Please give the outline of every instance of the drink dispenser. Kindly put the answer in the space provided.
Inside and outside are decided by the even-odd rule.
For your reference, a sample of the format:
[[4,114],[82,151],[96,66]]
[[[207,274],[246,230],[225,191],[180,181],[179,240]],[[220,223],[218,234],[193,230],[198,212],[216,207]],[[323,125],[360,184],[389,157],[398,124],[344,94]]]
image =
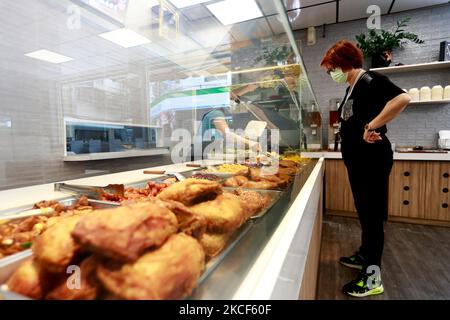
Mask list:
[[321,149],[321,114],[317,107],[315,103],[312,103],[311,108],[309,112],[307,112],[306,119],[306,127],[307,145],[308,149],[315,150]]

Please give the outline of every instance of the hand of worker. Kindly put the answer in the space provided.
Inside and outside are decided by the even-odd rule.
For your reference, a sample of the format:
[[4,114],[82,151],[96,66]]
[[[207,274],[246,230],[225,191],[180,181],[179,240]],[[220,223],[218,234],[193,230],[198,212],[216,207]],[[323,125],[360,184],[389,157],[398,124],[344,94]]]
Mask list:
[[258,152],[262,151],[262,147],[261,146],[258,142],[252,141],[250,141],[249,144],[250,148],[255,151]]
[[364,132],[363,139],[364,139],[366,143],[373,143],[377,141],[382,140],[382,138],[379,133],[375,131],[371,131],[365,130]]

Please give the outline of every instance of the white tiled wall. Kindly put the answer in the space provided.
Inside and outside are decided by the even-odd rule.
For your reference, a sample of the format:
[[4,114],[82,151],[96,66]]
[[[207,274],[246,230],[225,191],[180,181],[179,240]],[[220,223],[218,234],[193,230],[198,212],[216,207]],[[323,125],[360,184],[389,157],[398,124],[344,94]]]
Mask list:
[[[396,21],[410,16],[408,31],[418,34],[421,39],[425,40],[425,44],[407,44],[403,49],[394,51],[394,63],[412,64],[439,61],[439,42],[450,39],[450,4],[437,7],[408,11],[381,17],[382,28],[389,29],[395,25]],[[322,28],[317,28],[317,43],[313,46],[302,45],[302,54],[316,96],[324,116],[324,124],[328,123],[330,99],[343,98],[346,86],[340,86],[334,83],[324,71],[319,66],[321,60],[329,47],[339,40],[344,39],[355,41],[355,35],[367,32],[365,19],[326,26],[324,39],[322,35]],[[390,140],[398,145],[412,145],[435,146],[437,142],[436,137],[439,130],[450,128],[450,104],[435,104],[409,107],[396,119],[388,125]],[[389,75],[392,81],[402,88],[429,86],[450,84],[450,70],[445,70],[398,74]],[[304,30],[296,32],[297,38],[305,44],[306,35]],[[327,145],[328,125],[324,126],[323,142]]]

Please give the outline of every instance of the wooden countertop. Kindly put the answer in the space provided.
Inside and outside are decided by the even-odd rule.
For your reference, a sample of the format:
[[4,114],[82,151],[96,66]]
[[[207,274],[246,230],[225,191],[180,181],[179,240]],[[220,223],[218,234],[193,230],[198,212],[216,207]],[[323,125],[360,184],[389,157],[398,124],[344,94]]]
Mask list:
[[[404,153],[394,152],[394,160],[400,160],[423,161],[450,161],[450,153],[428,153],[418,152]],[[323,157],[326,159],[342,159],[342,155],[341,152],[319,151],[317,152],[303,152],[301,153],[303,157],[312,158],[319,158]]]

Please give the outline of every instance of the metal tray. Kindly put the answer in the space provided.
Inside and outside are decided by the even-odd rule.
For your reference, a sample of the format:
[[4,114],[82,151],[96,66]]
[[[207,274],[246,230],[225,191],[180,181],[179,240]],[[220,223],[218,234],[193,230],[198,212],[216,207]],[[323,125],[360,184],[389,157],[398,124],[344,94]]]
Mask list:
[[8,256],[4,258],[0,259],[0,286],[4,284],[9,278],[16,269],[26,260],[32,256],[32,251],[31,249],[27,249],[27,250]]
[[205,270],[198,280],[198,285],[200,285],[219,265],[222,261],[227,255],[238,243],[252,227],[253,221],[247,220],[239,229],[235,230],[225,246],[220,253],[212,258],[206,263]]
[[[90,205],[97,209],[108,208],[117,206],[118,204],[113,202],[97,200],[88,199]],[[32,209],[32,205],[24,205],[26,206],[15,207],[17,208],[8,209],[0,211],[0,216],[4,216],[13,214],[17,214],[24,211],[30,210]],[[77,197],[70,197],[57,200],[54,200],[64,205],[65,206],[70,206],[74,204],[75,204],[78,199]]]
[[[2,287],[16,269],[26,260],[32,256],[32,252],[31,248],[26,250],[22,251],[0,259],[0,300],[5,299],[10,300],[25,299],[29,299],[29,298],[14,293],[9,291]],[[112,208],[120,206],[120,204],[112,202],[96,200],[89,199],[89,204],[93,206],[96,209],[101,209]],[[15,213],[19,213],[23,211],[31,209],[30,206],[23,206],[0,212],[0,215],[7,215]],[[69,198],[58,200],[58,202],[66,206],[70,206],[76,203],[79,198]]]
[[[12,263],[13,264],[17,261],[15,260],[23,257],[27,257],[31,255],[31,248],[23,251],[10,255],[0,259],[0,285],[2,282],[3,272],[3,268],[9,269],[8,265]],[[106,201],[94,200],[89,199],[89,204],[93,206],[96,209],[103,209],[116,207],[121,204]],[[16,214],[30,209],[33,207],[28,205],[29,206],[23,206],[11,209],[1,211],[0,216],[4,216],[12,214]],[[66,206],[70,206],[76,203],[79,198],[69,198],[58,200],[58,202]]]
[[[241,188],[244,190],[255,191],[264,194],[269,194],[272,198],[271,204],[256,215],[247,220],[239,229],[235,230],[226,245],[218,255],[210,259],[206,264],[205,270],[198,280],[198,286],[200,286],[213,272],[220,264],[223,260],[235,247],[244,236],[249,232],[256,220],[264,216],[280,198],[284,191],[251,189]],[[29,248],[28,250],[0,259],[0,300],[30,300],[30,298],[8,291],[4,284],[18,267],[26,260],[32,256],[32,252]],[[126,186],[141,187],[145,186],[148,180],[140,182],[134,183]],[[238,188],[224,187],[224,191],[232,192]],[[94,201],[100,203],[100,205],[111,206],[111,203],[102,201]],[[77,199],[65,199],[67,204],[72,204]],[[112,203],[114,207],[121,204],[116,203]]]
[[[9,291],[5,284],[14,271],[25,261],[33,255],[30,249],[29,250],[4,258],[0,263],[0,300],[32,300],[31,298]],[[198,280],[198,286],[210,276],[212,272],[216,269],[227,255],[238,243],[245,235],[250,230],[253,222],[250,219],[234,232],[224,249],[216,256],[211,259],[206,263],[205,270]]]

